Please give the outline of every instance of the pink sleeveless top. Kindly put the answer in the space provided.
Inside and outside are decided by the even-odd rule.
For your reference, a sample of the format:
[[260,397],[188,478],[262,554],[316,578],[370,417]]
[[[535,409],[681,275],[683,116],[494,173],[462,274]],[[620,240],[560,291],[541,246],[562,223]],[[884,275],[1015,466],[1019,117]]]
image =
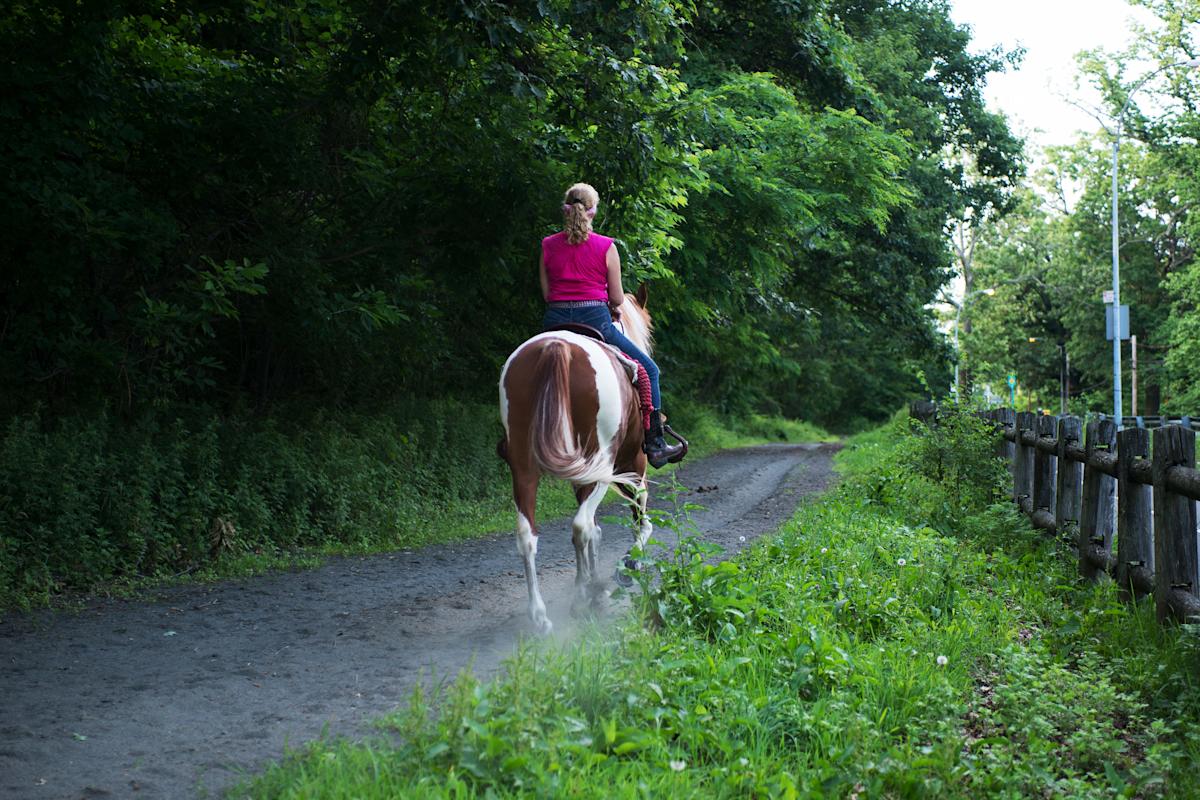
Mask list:
[[608,302],[606,254],[614,239],[591,232],[583,243],[569,244],[564,231],[542,239],[543,260],[548,281],[548,302],[586,301],[595,300]]

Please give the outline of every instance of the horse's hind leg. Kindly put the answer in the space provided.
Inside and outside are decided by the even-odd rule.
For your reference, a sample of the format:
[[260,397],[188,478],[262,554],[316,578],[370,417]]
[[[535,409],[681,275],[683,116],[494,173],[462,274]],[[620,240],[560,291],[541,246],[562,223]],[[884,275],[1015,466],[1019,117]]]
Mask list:
[[649,493],[644,474],[635,496],[631,501],[631,507],[634,520],[638,528],[633,547],[642,550],[648,541],[653,529],[648,512],[648,505]]
[[[649,496],[644,474],[639,487],[635,490],[625,486],[620,487],[621,493],[629,500],[634,522],[637,528],[633,545],[623,560],[623,565],[626,569],[635,571],[639,569],[639,564],[633,556],[633,550],[643,550],[652,532],[652,526],[647,510]],[[618,583],[624,586],[631,586],[633,581],[618,568],[616,579]]]
[[547,615],[545,604],[540,593],[536,567],[536,557],[538,540],[536,531],[533,526],[538,482],[538,474],[518,478],[514,470],[514,498],[517,509],[517,538],[518,550],[523,562],[527,584],[529,600],[528,612],[536,631],[541,635],[549,634],[552,629],[552,624]]
[[579,612],[589,600],[590,586],[596,582],[598,570],[598,552],[601,536],[601,529],[595,522],[595,514],[607,491],[608,485],[603,483],[576,487],[576,497],[580,504],[572,524],[573,535],[572,539],[577,557],[576,596],[572,606],[573,612]]

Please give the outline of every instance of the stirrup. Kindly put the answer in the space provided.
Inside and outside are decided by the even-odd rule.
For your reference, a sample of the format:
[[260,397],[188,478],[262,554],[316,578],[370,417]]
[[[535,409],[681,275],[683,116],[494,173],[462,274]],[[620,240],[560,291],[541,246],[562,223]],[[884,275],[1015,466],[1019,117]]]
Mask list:
[[663,433],[673,438],[682,445],[682,449],[679,454],[668,459],[668,463],[677,463],[683,460],[687,453],[689,446],[688,441],[675,432],[670,425],[664,422],[663,425]]

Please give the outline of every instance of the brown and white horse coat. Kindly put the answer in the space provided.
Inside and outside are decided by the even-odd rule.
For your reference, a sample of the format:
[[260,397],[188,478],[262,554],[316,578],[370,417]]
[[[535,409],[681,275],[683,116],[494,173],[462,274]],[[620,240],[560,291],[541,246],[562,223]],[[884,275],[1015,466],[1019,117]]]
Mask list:
[[[588,602],[598,582],[599,527],[594,516],[609,487],[615,485],[633,501],[635,519],[639,524],[634,547],[643,547],[652,529],[645,511],[646,491],[642,417],[635,387],[631,384],[628,371],[610,347],[574,332],[554,331],[536,335],[517,348],[504,365],[499,384],[500,411],[506,434],[500,450],[511,468],[517,517],[518,549],[523,561],[528,588],[530,617],[539,633],[548,633],[552,628],[538,585],[536,568],[537,536],[535,517],[536,494],[541,475],[549,475],[572,482],[579,506],[572,525],[577,564],[575,609]],[[626,302],[626,333],[636,344],[649,346],[649,319],[638,305]]]

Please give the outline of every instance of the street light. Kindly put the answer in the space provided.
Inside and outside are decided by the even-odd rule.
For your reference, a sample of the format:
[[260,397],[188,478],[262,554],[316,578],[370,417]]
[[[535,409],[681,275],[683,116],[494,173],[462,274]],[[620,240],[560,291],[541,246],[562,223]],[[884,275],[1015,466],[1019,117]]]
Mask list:
[[954,389],[955,403],[959,402],[960,392],[960,379],[959,364],[960,360],[959,337],[959,328],[961,312],[971,298],[977,295],[982,294],[990,296],[996,294],[996,289],[992,287],[966,293],[960,303],[951,303],[956,306],[954,347],[955,353],[954,380]]
[[1122,404],[1121,350],[1119,264],[1118,195],[1118,156],[1123,118],[1136,91],[1152,78],[1166,70],[1175,67],[1200,68],[1200,59],[1189,59],[1160,67],[1142,78],[1130,90],[1116,120],[1112,149],[1111,191],[1112,199],[1112,280],[1114,331],[1113,341],[1114,417],[1120,427],[1123,412]]

